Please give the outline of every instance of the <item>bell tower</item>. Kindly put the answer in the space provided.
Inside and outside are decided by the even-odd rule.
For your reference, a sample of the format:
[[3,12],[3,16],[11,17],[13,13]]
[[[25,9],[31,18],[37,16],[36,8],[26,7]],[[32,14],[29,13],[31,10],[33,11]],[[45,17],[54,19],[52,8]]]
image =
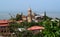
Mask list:
[[28,17],[27,18],[28,22],[32,22],[32,11],[30,7],[28,10]]

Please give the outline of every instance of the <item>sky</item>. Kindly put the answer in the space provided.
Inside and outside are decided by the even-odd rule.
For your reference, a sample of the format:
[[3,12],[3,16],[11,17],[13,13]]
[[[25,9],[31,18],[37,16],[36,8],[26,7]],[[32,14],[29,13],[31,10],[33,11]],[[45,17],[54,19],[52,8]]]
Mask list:
[[27,12],[28,8],[31,8],[33,12],[38,13],[36,14],[40,14],[44,13],[45,10],[47,14],[47,16],[52,17],[56,17],[60,18],[60,0],[0,0],[0,19],[6,19],[10,18],[9,12],[12,16],[17,14],[18,13],[24,12],[22,13],[26,15],[27,15],[27,13],[28,11]]

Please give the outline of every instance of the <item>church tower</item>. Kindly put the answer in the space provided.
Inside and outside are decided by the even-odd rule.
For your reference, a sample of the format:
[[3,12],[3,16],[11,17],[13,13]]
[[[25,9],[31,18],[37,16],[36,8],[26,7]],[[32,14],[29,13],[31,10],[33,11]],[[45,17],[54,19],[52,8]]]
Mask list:
[[30,7],[28,10],[28,15],[27,20],[28,22],[32,22],[32,11]]

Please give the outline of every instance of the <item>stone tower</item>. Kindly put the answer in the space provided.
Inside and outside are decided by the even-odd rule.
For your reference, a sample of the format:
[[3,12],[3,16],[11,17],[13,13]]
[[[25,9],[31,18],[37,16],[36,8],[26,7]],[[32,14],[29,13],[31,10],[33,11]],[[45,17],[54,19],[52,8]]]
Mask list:
[[32,11],[30,7],[28,10],[28,12],[27,21],[30,22],[32,22]]

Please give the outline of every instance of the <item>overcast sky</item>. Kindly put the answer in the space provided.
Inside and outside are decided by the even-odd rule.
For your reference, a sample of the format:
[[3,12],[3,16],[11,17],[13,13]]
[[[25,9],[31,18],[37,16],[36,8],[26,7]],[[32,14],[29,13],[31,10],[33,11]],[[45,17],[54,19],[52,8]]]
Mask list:
[[45,10],[47,14],[47,15],[51,17],[59,17],[60,19],[60,0],[0,0],[0,19],[5,19],[9,18],[9,13],[13,14],[14,15],[18,13],[24,12],[22,13],[26,15],[27,13],[28,8],[30,7],[33,11],[34,12],[38,14],[42,14]]

